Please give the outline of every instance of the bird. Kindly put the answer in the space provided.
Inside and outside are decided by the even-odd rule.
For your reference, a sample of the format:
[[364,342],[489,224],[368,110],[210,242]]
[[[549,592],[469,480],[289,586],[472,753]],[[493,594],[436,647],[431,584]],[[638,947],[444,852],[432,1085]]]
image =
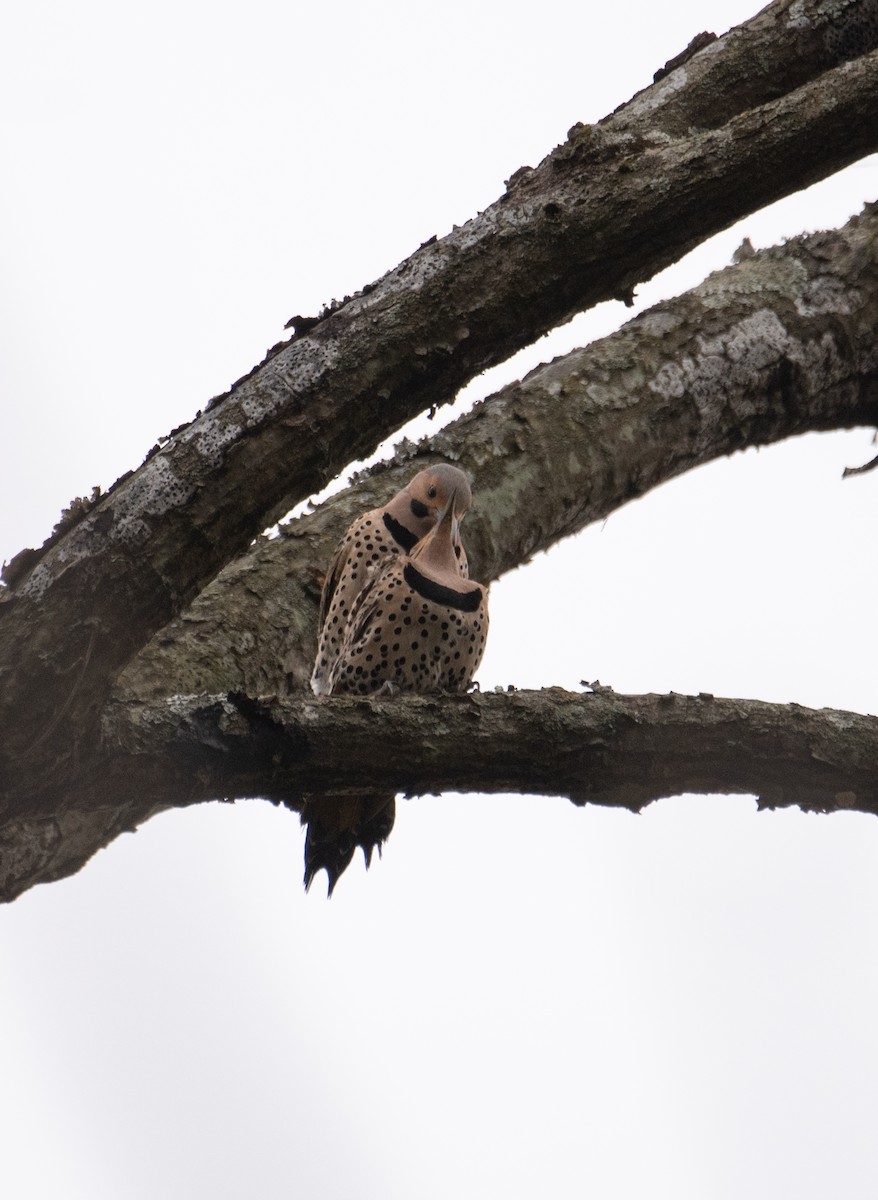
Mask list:
[[[352,612],[377,576],[398,558],[408,555],[450,509],[453,524],[449,560],[455,581],[468,578],[468,559],[460,539],[459,526],[472,500],[470,480],[464,471],[447,463],[438,463],[421,471],[383,507],[366,512],[351,525],[335,550],[325,578],[318,616],[318,648],[310,684],[317,696],[345,690],[344,684],[332,685],[342,647],[348,635]],[[329,896],[360,844],[368,868],[375,847],[380,850],[395,823],[395,797],[384,795],[304,798],[301,818],[307,829],[305,848],[305,886],[308,891],[316,873],[326,869]]]
[[[458,526],[470,506],[472,497],[469,479],[461,469],[446,463],[439,463],[422,470],[382,508],[370,510],[353,522],[337,546],[326,573],[318,614],[318,648],[311,679],[312,690],[319,695],[330,694],[329,680],[355,599],[374,573],[391,555],[408,553],[436,524],[451,494],[455,495],[455,510]],[[465,578],[468,573],[467,559],[458,532],[453,545],[458,574]]]
[[[384,692],[466,691],[484,654],[488,627],[487,587],[460,574],[457,492],[453,489],[434,528],[406,554],[389,556],[362,587],[353,603],[328,680],[330,694],[364,696]],[[311,822],[306,841],[306,890],[318,870],[326,868],[330,895],[358,845],[362,847],[368,868],[374,848],[380,849],[393,827],[396,798],[375,795],[367,797],[342,797],[316,826],[313,840]]]
[[482,584],[459,575],[455,550],[458,534],[454,492],[434,528],[406,555],[394,557],[372,577],[359,594],[351,610],[339,652],[329,676],[330,694],[366,695],[381,691],[466,691],[484,654],[488,627],[487,590]]

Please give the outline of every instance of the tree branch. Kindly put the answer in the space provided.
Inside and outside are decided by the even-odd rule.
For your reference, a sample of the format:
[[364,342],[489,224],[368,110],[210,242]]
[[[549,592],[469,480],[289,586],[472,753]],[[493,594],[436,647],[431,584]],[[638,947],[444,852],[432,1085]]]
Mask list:
[[521,383],[508,386],[413,451],[398,453],[391,468],[364,478],[313,513],[286,525],[279,540],[261,540],[206,589],[187,613],[167,627],[121,676],[116,694],[132,698],[235,689],[259,695],[278,690],[284,673],[289,689],[306,688],[313,658],[315,613],[322,571],[338,538],[353,517],[391,496],[423,461],[438,456],[463,464],[475,478],[476,502],[464,530],[474,576],[489,581],[670,478],[743,447],[763,445],[807,431],[878,423],[878,368],[874,332],[878,322],[878,205],[871,205],[840,230],[814,234],[759,253],[717,273],[691,291],[646,312],[609,337],[536,369]]
[[[0,600],[0,794],[3,895],[74,870],[100,845],[179,797],[167,784],[181,760],[113,746],[113,712],[130,711],[129,697],[196,691],[274,692],[282,667],[296,688],[310,662],[314,599],[330,546],[349,517],[388,493],[412,465],[361,485],[274,544],[244,554],[178,625],[168,625],[224,563],[245,549],[255,532],[421,409],[447,399],[468,379],[598,299],[629,296],[634,285],[751,209],[812,182],[878,146],[875,0],[831,3],[782,0],[727,37],[706,46],[597,127],[581,126],[535,170],[516,171],[500,201],[441,241],[428,243],[382,280],[302,326],[256,369],[153,451],[142,468],[72,514],[44,548],[13,561]],[[804,431],[875,420],[875,231],[872,211],[860,225],[760,257],[733,278],[715,277],[673,308],[661,306],[611,341],[547,366],[416,451],[461,459],[477,476],[481,514],[468,522],[475,572],[488,579],[659,482],[719,454]],[[235,710],[267,754],[279,716],[242,699]],[[110,681],[155,632],[154,644],[125,675],[112,711],[103,715]],[[174,782],[185,803],[204,778],[192,763]],[[332,774],[307,786],[313,793],[331,785]]]
[[[677,70],[656,72],[656,84],[642,91],[600,124],[612,124],[615,132],[634,130],[647,118],[656,134],[683,138],[692,130],[717,128],[745,110],[754,108],[793,90],[842,63],[878,48],[878,2],[874,0],[839,0],[829,3],[818,0],[786,0],[769,4],[748,21],[715,40],[703,34],[701,52],[684,54]],[[791,40],[795,42],[795,54],[790,54]]]
[[[96,712],[110,676],[286,507],[315,491],[351,459],[368,453],[399,424],[431,404],[444,402],[466,381],[577,312],[603,299],[628,296],[635,285],[747,212],[797,189],[878,148],[878,55],[874,52],[834,68],[774,101],[739,113],[721,128],[657,146],[645,112],[640,139],[607,127],[580,127],[534,171],[518,172],[506,195],[469,223],[421,249],[380,281],[326,315],[302,336],[274,349],[267,361],[171,438],[43,552],[18,562],[0,599],[0,717],[8,731],[8,753],[27,757],[61,708],[67,706],[54,738],[65,755]],[[797,25],[788,21],[785,29],[790,62],[796,59]],[[81,676],[75,694],[69,686],[70,673]],[[687,68],[680,68],[678,86],[685,89]]]
[[76,870],[97,847],[76,836],[125,796],[128,806],[116,815],[112,836],[165,805],[180,807],[215,798],[263,797],[298,810],[302,793],[350,793],[402,791],[412,795],[446,791],[513,792],[569,796],[577,805],[589,802],[638,810],[655,799],[687,792],[757,795],[761,807],[797,806],[805,810],[878,812],[878,719],[850,713],[705,696],[581,694],[549,689],[538,692],[399,697],[394,699],[300,698],[256,700],[243,696],[176,697],[156,705],[114,704],[103,722],[105,764],[73,780],[73,813],[7,828],[1,840],[0,898],[9,900],[34,883]]
[[[645,313],[609,339],[537,370],[522,384],[505,389],[434,439],[428,451],[464,461],[476,474],[479,502],[467,522],[467,537],[478,573],[494,575],[663,480],[746,443],[761,444],[802,431],[878,421],[874,330],[878,316],[878,273],[875,269],[878,217],[874,205],[842,230],[795,240],[718,273],[688,294]],[[317,512],[292,524],[282,539],[263,541],[224,572],[183,618],[163,631],[120,679],[119,700],[162,700],[168,693],[237,688],[254,695],[277,691],[284,667],[291,687],[304,686],[313,656],[313,622],[320,574],[339,532],[355,513],[374,505],[412,472],[413,463],[400,461],[389,472],[368,477]],[[5,839],[10,862],[38,862],[35,878],[76,868],[98,847],[168,800],[155,794],[143,779],[136,803],[128,787],[83,745],[78,766],[56,756],[50,736],[40,746],[38,771],[18,770],[2,800],[7,821],[15,822]],[[74,781],[83,769],[102,806],[81,812],[82,787]]]

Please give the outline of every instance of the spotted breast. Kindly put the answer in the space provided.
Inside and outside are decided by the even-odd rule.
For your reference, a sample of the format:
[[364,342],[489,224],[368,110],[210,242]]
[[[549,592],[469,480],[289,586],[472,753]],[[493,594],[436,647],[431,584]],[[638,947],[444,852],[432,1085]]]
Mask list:
[[[421,471],[383,507],[369,511],[352,524],[338,546],[326,574],[318,617],[318,648],[311,680],[312,689],[319,695],[331,692],[330,677],[339,654],[353,607],[360,593],[375,573],[392,557],[411,552],[420,540],[435,526],[451,495],[455,495],[455,516],[459,525],[471,503],[471,491],[468,478],[462,470],[449,464],[437,464]],[[457,577],[466,578],[468,573],[467,558],[457,532],[453,548]]]
[[354,603],[339,652],[330,674],[329,684],[332,694],[369,694],[383,689],[422,692],[438,690],[463,691],[469,686],[484,652],[488,626],[487,589],[481,584],[459,576],[454,548],[458,539],[455,497],[452,493],[438,524],[405,556],[398,556],[373,575]]

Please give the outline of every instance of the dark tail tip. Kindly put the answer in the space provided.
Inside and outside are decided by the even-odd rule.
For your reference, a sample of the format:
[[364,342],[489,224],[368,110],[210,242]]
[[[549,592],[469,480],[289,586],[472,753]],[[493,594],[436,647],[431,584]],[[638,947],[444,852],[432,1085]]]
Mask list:
[[395,797],[381,798],[367,798],[364,802],[364,811],[357,838],[357,843],[362,848],[367,870],[370,866],[373,852],[376,848],[380,858],[383,844],[392,830],[395,820]]
[[352,860],[356,846],[355,842],[347,831],[332,838],[323,837],[319,824],[312,821],[308,827],[305,846],[305,862],[304,885],[307,893],[316,875],[321,869],[326,871],[328,882],[327,897],[331,897],[338,880]]
[[[395,818],[395,796],[365,796],[355,803],[355,813],[349,825],[340,830],[337,820],[323,820],[316,803],[307,814],[304,882],[306,893],[310,888],[315,876],[321,869],[326,871],[328,882],[327,897],[331,896],[340,877],[350,864],[358,845],[362,848],[367,869],[370,865],[373,851],[377,848],[380,857],[382,845],[392,830]],[[327,797],[325,804],[333,804],[332,800]]]

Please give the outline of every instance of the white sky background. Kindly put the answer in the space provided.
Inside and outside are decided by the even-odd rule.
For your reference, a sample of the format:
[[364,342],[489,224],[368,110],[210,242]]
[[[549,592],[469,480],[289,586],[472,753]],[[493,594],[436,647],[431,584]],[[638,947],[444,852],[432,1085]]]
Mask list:
[[[302,836],[294,816],[257,801],[167,814],[117,842],[72,879],[35,889],[0,912],[0,1154],[4,1194],[25,1200],[327,1197],[438,1200],[475,1197],[874,1198],[878,1177],[878,822],[860,815],[757,814],[752,800],[693,797],[658,802],[639,817],[543,797],[433,797],[403,803],[383,859],[367,875],[358,859],[327,904],[320,884],[302,893]],[[0,60],[2,139],[0,338],[0,560],[44,540],[66,502],[138,465],[154,442],[250,368],[281,335],[284,321],[375,280],[423,241],[485,208],[520,164],[535,165],[577,120],[594,121],[631,96],[702,28],[720,32],[754,14],[754,1],[662,4],[631,0],[599,9],[556,3],[246,5],[30,3],[7,14]],[[733,457],[665,486],[495,586],[482,683],[536,687],[598,678],[621,691],[709,692],[875,712],[874,525],[878,473],[841,483],[841,469],[872,457],[871,431],[859,430]],[[876,158],[740,224],[640,291],[640,308],[725,266],[744,235],[759,247],[804,230],[840,224],[878,193]],[[480,396],[538,362],[617,327],[631,312],[606,304],[467,391]]]

